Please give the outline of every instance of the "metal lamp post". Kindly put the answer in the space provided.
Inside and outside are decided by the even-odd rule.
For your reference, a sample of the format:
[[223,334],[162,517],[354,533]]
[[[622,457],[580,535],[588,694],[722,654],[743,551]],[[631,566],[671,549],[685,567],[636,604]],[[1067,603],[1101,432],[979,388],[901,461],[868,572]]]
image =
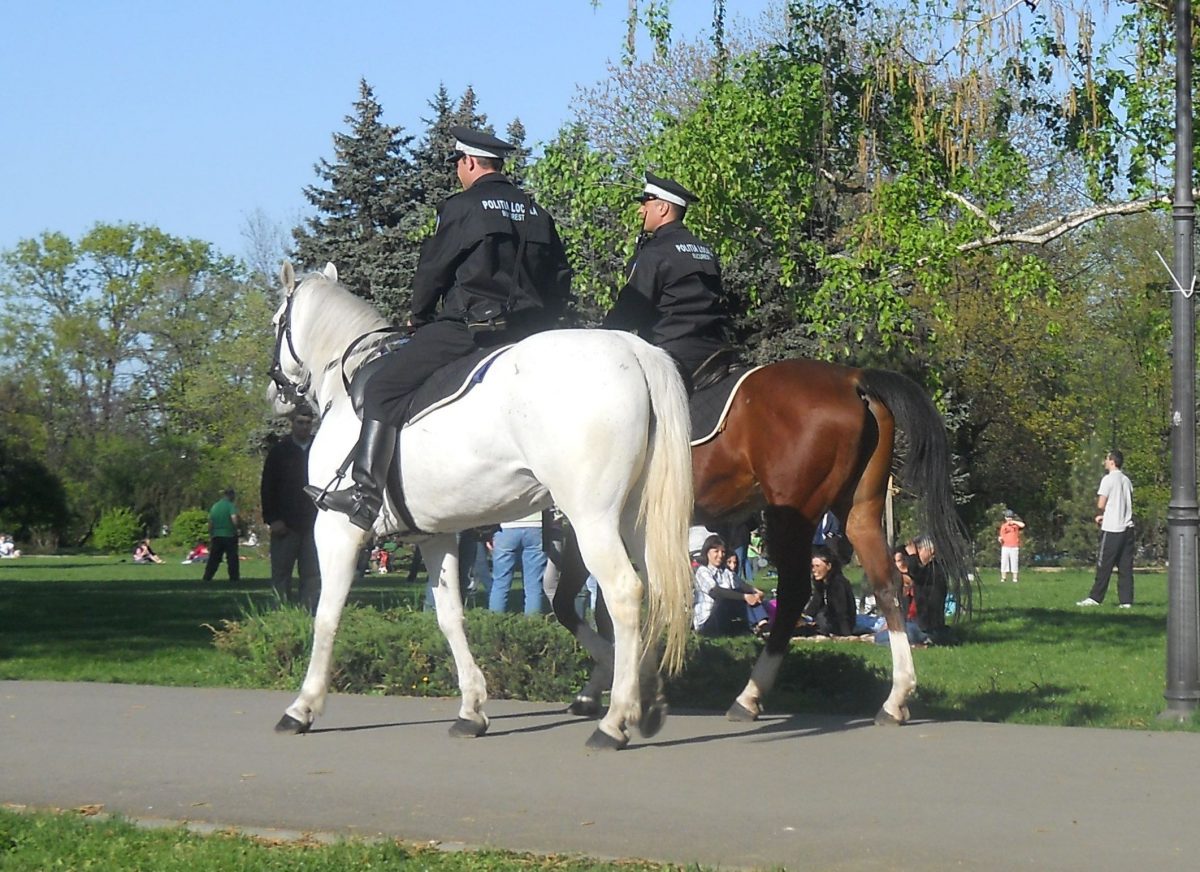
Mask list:
[[1171,427],[1172,482],[1167,517],[1169,543],[1167,669],[1165,696],[1167,705],[1161,719],[1188,720],[1200,702],[1200,596],[1197,559],[1200,516],[1196,498],[1195,315],[1193,299],[1195,206],[1193,196],[1192,49],[1191,0],[1174,0],[1176,44],[1176,157],[1173,211],[1174,241],[1174,275],[1178,285],[1172,294],[1173,409]]

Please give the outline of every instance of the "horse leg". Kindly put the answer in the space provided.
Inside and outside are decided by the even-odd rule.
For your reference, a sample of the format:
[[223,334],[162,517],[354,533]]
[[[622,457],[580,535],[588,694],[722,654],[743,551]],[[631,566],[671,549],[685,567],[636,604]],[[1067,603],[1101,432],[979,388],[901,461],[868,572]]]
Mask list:
[[764,513],[767,529],[768,557],[778,570],[777,605],[775,621],[765,647],[755,664],[750,679],[727,712],[727,719],[734,721],[754,721],[762,712],[762,701],[775,683],[793,631],[811,592],[811,542],[816,526],[791,507],[769,506]]
[[462,700],[458,717],[449,732],[452,737],[471,738],[482,736],[488,729],[489,721],[481,709],[487,697],[485,679],[469,649],[464,628],[464,611],[459,579],[459,562],[455,536],[439,535],[422,544],[422,552],[428,570],[438,566],[438,577],[433,589],[437,620],[454,657]]
[[[640,711],[638,727],[642,736],[648,738],[657,734],[665,723],[669,709],[665,695],[659,663],[661,652],[658,648],[647,645],[641,656],[638,679]],[[644,529],[637,526],[634,519],[628,519],[622,535],[628,545],[630,554],[644,555],[635,567],[643,586],[648,586],[646,543]],[[612,631],[612,622],[606,611],[605,616],[610,635]]]
[[334,641],[342,612],[356,571],[358,556],[368,533],[350,524],[345,516],[322,512],[317,519],[314,530],[322,581],[314,622],[314,641],[308,669],[299,695],[274,728],[277,732],[297,734],[307,732],[311,727],[315,717],[323,711],[331,670]]
[[627,557],[624,544],[615,525],[610,522],[608,531],[603,529],[603,523],[590,527],[577,525],[578,544],[585,564],[592,571],[605,595],[614,629],[613,660],[614,672],[609,709],[588,741],[587,746],[593,749],[622,749],[629,743],[628,726],[640,721],[639,662],[641,655],[640,624],[643,583]]
[[552,607],[556,617],[571,633],[592,658],[593,666],[590,676],[568,708],[568,713],[589,718],[599,718],[601,710],[601,694],[608,689],[612,679],[613,649],[610,641],[602,637],[580,617],[575,607],[576,597],[583,588],[588,572],[580,554],[573,528],[566,528],[564,532],[563,552],[560,559],[558,586],[552,598]]
[[874,719],[877,725],[900,725],[909,720],[908,698],[916,687],[915,667],[906,628],[906,620],[899,607],[896,594],[898,579],[893,582],[894,566],[888,545],[885,540],[881,522],[883,499],[882,494],[877,498],[855,503],[849,513],[846,525],[846,532],[872,585],[877,606],[881,608],[887,623],[892,662],[892,690]]

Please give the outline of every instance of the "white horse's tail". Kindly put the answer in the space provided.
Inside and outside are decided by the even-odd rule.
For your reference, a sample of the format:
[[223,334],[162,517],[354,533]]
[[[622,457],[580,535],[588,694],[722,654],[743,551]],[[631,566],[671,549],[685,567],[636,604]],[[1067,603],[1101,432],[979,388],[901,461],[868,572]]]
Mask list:
[[677,672],[682,665],[692,621],[692,575],[687,550],[688,529],[693,511],[693,486],[690,445],[690,417],[686,389],[669,354],[631,336],[630,344],[639,361],[649,389],[652,415],[652,429],[638,519],[645,530],[645,559],[649,606],[645,637],[648,650],[659,637],[666,636],[662,665],[669,674]]

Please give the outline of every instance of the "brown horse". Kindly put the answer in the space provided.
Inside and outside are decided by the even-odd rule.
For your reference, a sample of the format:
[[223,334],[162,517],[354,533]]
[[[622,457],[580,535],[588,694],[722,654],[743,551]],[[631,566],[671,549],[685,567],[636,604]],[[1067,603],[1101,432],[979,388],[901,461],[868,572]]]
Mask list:
[[[899,724],[908,720],[907,699],[917,685],[912,655],[895,592],[899,585],[882,521],[890,475],[895,471],[901,483],[920,500],[921,515],[937,548],[937,558],[963,611],[970,612],[969,548],[953,502],[949,450],[944,424],[932,402],[916,382],[891,371],[855,368],[796,358],[757,369],[744,380],[716,437],[692,448],[697,521],[712,524],[738,523],[761,511],[765,519],[767,555],[778,571],[778,608],[775,626],[747,684],[726,714],[732,720],[754,720],[760,713],[763,698],[773,686],[792,633],[811,592],[810,569],[813,533],[827,509],[837,516],[872,585],[889,630],[893,667],[892,690],[876,717],[876,723]],[[608,683],[611,658],[605,615],[598,609],[599,635],[577,616],[573,602],[586,574],[568,546],[559,587],[553,598],[555,614],[597,661],[598,667],[571,707],[574,714],[598,715],[600,693]],[[902,457],[897,453],[897,433],[907,442]]]

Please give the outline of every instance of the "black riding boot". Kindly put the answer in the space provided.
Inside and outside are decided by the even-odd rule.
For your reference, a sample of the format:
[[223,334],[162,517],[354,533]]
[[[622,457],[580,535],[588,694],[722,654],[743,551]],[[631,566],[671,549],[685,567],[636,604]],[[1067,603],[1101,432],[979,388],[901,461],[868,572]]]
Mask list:
[[352,523],[364,530],[371,530],[382,506],[382,489],[395,450],[397,431],[395,427],[373,419],[365,419],[356,445],[352,471],[353,486],[340,490],[322,493],[320,489],[310,485],[304,489],[321,509],[341,512],[349,516]]

